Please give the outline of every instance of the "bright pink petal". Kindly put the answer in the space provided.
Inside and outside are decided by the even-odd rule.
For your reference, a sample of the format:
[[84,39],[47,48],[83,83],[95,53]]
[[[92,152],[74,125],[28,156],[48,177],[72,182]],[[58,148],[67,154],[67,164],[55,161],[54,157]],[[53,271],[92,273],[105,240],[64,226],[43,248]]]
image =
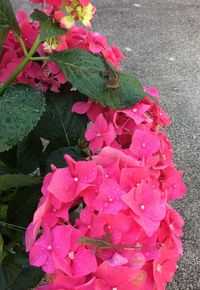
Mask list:
[[72,112],[74,112],[80,114],[84,114],[88,111],[90,104],[89,104],[85,102],[76,102],[72,107]]
[[52,234],[53,232],[53,249],[57,255],[58,254],[61,257],[65,257],[69,251],[70,247],[70,239],[72,231],[73,230],[69,227],[64,225],[59,225],[54,228]]
[[73,274],[79,276],[87,275],[96,271],[97,267],[97,263],[94,254],[92,254],[91,250],[88,250],[82,247],[81,248],[80,247],[75,255],[75,258],[73,262]]

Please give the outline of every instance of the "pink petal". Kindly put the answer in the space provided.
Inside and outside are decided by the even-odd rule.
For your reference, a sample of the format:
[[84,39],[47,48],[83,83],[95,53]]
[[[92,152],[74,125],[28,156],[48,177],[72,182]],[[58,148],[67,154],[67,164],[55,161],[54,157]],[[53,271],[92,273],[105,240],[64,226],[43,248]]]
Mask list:
[[99,151],[100,151],[103,146],[103,139],[100,135],[100,137],[98,137],[94,139],[89,143],[89,147],[93,154],[98,152]]
[[48,250],[45,248],[41,248],[41,246],[33,246],[30,250],[29,260],[31,265],[38,267],[43,266],[47,259],[48,254]]
[[60,257],[65,257],[69,251],[70,247],[70,239],[72,231],[73,230],[69,227],[64,225],[59,225],[54,228],[52,234],[53,232],[53,249],[57,255],[62,256]]
[[87,141],[90,141],[97,137],[97,135],[96,128],[94,124],[93,124],[91,125],[87,128],[87,129],[85,133],[85,137]]
[[58,169],[54,174],[48,187],[48,191],[52,193],[59,201],[64,202],[69,202],[73,200],[74,199],[74,195],[75,193],[73,189],[73,179],[66,168],[61,168],[63,169]]
[[88,111],[90,104],[89,104],[85,102],[76,102],[72,107],[72,112],[74,112],[80,114],[84,114]]
[[85,183],[92,183],[95,179],[97,175],[97,167],[95,162],[93,161],[79,161],[76,166],[77,167],[77,171],[80,182]]
[[97,267],[97,263],[94,254],[92,254],[91,250],[88,250],[82,247],[80,248],[79,248],[75,255],[75,258],[73,262],[73,274],[79,276],[87,275],[96,271]]
[[95,121],[95,125],[97,129],[98,132],[102,132],[102,133],[107,131],[108,129],[108,125],[106,120],[103,115],[104,114],[99,114],[96,119]]
[[116,133],[114,129],[114,127],[112,123],[111,122],[108,126],[108,130],[107,132],[103,134],[103,137],[106,145],[110,145],[115,139],[116,135]]

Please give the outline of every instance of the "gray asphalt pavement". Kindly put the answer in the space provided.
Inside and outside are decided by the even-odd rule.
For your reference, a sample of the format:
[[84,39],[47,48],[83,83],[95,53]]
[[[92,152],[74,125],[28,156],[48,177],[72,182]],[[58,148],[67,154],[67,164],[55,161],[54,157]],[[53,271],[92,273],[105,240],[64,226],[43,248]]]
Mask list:
[[[185,236],[183,240],[184,244],[184,255],[179,264],[179,268],[172,284],[169,285],[168,290],[200,290],[200,180],[199,176],[200,170],[200,117],[199,113],[200,109],[200,0],[102,0],[95,0],[97,11],[94,21],[94,29],[108,37],[110,43],[120,46],[127,57],[123,65],[124,69],[128,71],[136,74],[145,86],[155,86],[159,88],[161,93],[162,105],[166,111],[170,114],[173,124],[168,130],[170,139],[172,140],[175,154],[175,159],[177,166],[185,172],[184,180],[188,186],[188,194],[181,200],[172,204],[181,214],[185,220],[185,227],[184,225]],[[19,1],[15,0],[16,6],[28,1]]]

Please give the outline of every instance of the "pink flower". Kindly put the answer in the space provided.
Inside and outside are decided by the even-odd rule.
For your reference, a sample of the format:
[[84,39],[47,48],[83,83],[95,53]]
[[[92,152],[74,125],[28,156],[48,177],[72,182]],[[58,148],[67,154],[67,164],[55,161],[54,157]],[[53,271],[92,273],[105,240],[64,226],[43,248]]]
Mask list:
[[150,131],[146,130],[136,129],[133,135],[132,142],[132,143],[129,149],[130,149],[130,151],[134,153],[137,157],[141,158],[150,156],[158,152],[160,144],[160,142],[156,134]]
[[182,181],[183,172],[179,170],[178,172],[174,167],[169,167],[164,170],[164,178],[162,184],[162,188],[163,190],[166,194],[167,200],[179,199],[180,198],[185,194],[187,189],[186,186]]
[[121,52],[119,48],[115,46],[109,46],[111,47],[107,47],[104,51],[103,49],[102,53],[106,60],[110,62],[115,66],[119,68],[120,68],[120,64],[121,60],[125,58],[125,57]]
[[93,213],[95,212],[87,207],[86,207],[81,211],[80,216],[80,218],[76,220],[76,224],[78,228],[83,234],[93,238],[101,238],[104,234],[104,230],[105,222],[97,215]]
[[88,117],[90,121],[95,122],[96,119],[99,114],[103,113],[104,109],[102,105],[96,103],[91,100],[88,100],[88,102],[79,102],[75,103],[72,107],[72,112],[75,112],[79,114],[87,114]]
[[160,224],[160,221],[165,217],[166,209],[165,204],[161,198],[160,195],[159,191],[155,190],[152,190],[152,187],[147,184],[146,182],[142,181],[140,185],[136,188],[134,188],[122,197],[122,199],[131,209],[135,215],[135,219],[143,228],[148,236],[151,236],[158,228]]
[[122,111],[123,113],[124,111],[125,115],[134,120],[137,125],[145,121],[149,122],[150,120],[145,113],[149,110],[150,106],[151,105],[145,104],[140,103],[133,106],[133,108],[129,108]]
[[100,114],[96,119],[95,123],[90,126],[86,131],[85,136],[86,140],[90,142],[89,145],[89,147],[93,153],[97,152],[105,145],[109,145],[114,141],[116,134],[113,126],[112,123],[108,124],[106,120],[103,115],[104,114]]
[[124,241],[122,242],[123,236],[124,238],[124,233],[133,233],[132,228],[132,219],[131,217],[120,212],[116,215],[112,214],[108,214],[100,213],[98,216],[100,220],[101,218],[103,225],[104,223],[104,231],[110,236],[111,240],[112,243],[115,244],[123,243],[124,245]]
[[178,255],[182,256],[182,243],[179,236],[183,236],[182,225],[183,227],[184,222],[183,220],[177,212],[169,206],[167,208],[167,213],[165,218],[162,222],[160,228],[158,232],[158,237],[161,244],[170,249],[176,250]]
[[94,289],[103,290],[111,290],[115,289],[120,290],[130,290],[134,289],[138,290],[143,288],[137,288],[137,286],[142,286],[145,280],[146,275],[142,272],[136,271],[131,268],[132,267],[122,266],[113,266],[109,264],[111,263],[105,262],[98,267],[96,274],[95,272],[96,280],[96,288]]
[[154,87],[149,87],[151,88],[144,87],[144,91],[151,95],[151,96],[155,97],[158,102],[160,100],[159,96],[160,96],[158,89]]
[[79,0],[80,3],[83,7],[88,5],[90,2],[89,0]]
[[107,45],[107,41],[105,37],[104,38],[101,34],[94,32],[90,34],[89,50],[93,53],[95,54],[99,53],[105,49]]
[[65,253],[64,259],[61,258],[64,256],[57,255],[55,254],[53,258],[54,258],[55,264],[57,268],[61,270],[65,273],[70,276],[84,276],[96,271],[97,265],[96,259],[94,255],[91,250],[87,249],[84,247],[79,243],[78,244],[78,240],[82,235],[82,233],[78,230],[77,230],[70,226],[66,226],[67,229],[69,233],[67,237],[68,238],[68,242],[66,245],[64,253]]
[[165,290],[166,282],[171,282],[173,278],[174,272],[176,271],[177,267],[176,263],[179,257],[177,254],[178,253],[174,250],[170,250],[166,248],[161,248],[160,251],[160,257],[153,262],[154,277],[157,289],[160,290]]
[[95,209],[98,210],[103,213],[110,214],[117,214],[121,209],[125,208],[125,205],[121,199],[124,193],[125,193],[115,181],[108,178],[104,180],[99,189],[99,193],[92,203],[91,202],[91,206]]
[[91,161],[87,162],[83,161],[75,162],[70,156],[66,155],[65,156],[70,168],[64,168],[56,170],[54,174],[48,187],[48,191],[52,193],[59,201],[64,202],[70,202],[74,200],[78,195],[82,191],[89,187],[95,179],[97,174],[97,170],[95,164],[95,162]]

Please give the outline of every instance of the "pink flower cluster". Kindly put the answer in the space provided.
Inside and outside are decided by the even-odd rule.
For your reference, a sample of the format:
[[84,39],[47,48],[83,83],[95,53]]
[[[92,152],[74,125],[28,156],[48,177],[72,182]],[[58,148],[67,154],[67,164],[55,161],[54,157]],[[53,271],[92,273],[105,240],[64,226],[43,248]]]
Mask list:
[[[120,68],[120,62],[124,57],[121,53],[118,47],[108,45],[105,37],[98,33],[89,31],[81,27],[74,26],[67,32],[66,30],[66,35],[53,40],[55,43],[51,44],[47,42],[41,43],[37,50],[37,56],[44,56],[57,51],[75,48],[81,48],[96,54],[102,53],[106,59],[114,65]],[[36,62],[29,62],[21,73],[16,77],[16,83],[26,84],[30,86],[35,87],[45,93],[48,89],[54,92],[59,92],[61,86],[67,82],[66,78],[55,63],[42,61],[40,63]],[[3,51],[0,57],[0,83],[4,83],[22,61],[24,57],[22,49],[17,39],[12,31],[10,31],[4,45]],[[18,21],[22,36],[26,46],[27,50],[30,50],[39,33],[39,24],[30,22],[26,13],[21,11],[17,15]]]
[[96,8],[90,3],[90,0],[29,0],[34,4],[42,4],[42,7],[45,8],[47,4],[48,6],[49,11],[51,11],[57,21],[58,19],[62,27],[66,28],[70,28],[76,23],[74,22],[78,21],[82,22],[84,26],[89,27],[91,26],[91,21],[92,23],[94,13],[96,12]]
[[[186,187],[182,181],[182,172],[177,170],[172,160],[172,146],[165,133],[159,130],[162,126],[171,124],[167,115],[159,106],[157,102],[151,102],[149,98],[145,98],[129,109],[115,111],[101,106],[91,101],[87,103],[77,103],[72,110],[81,113],[87,113],[91,123],[87,130],[85,135],[93,152],[100,152],[89,160],[76,162],[68,155],[64,156],[68,167],[60,168],[52,167],[52,172],[45,177],[42,189],[43,194],[33,219],[26,232],[26,246],[30,256],[30,264],[42,268],[49,279],[49,284],[36,288],[39,290],[164,290],[167,282],[172,281],[178,260],[182,254],[182,246],[181,241],[183,221],[179,214],[169,205],[169,201],[182,197],[186,191]],[[157,93],[154,88],[146,91]]]

